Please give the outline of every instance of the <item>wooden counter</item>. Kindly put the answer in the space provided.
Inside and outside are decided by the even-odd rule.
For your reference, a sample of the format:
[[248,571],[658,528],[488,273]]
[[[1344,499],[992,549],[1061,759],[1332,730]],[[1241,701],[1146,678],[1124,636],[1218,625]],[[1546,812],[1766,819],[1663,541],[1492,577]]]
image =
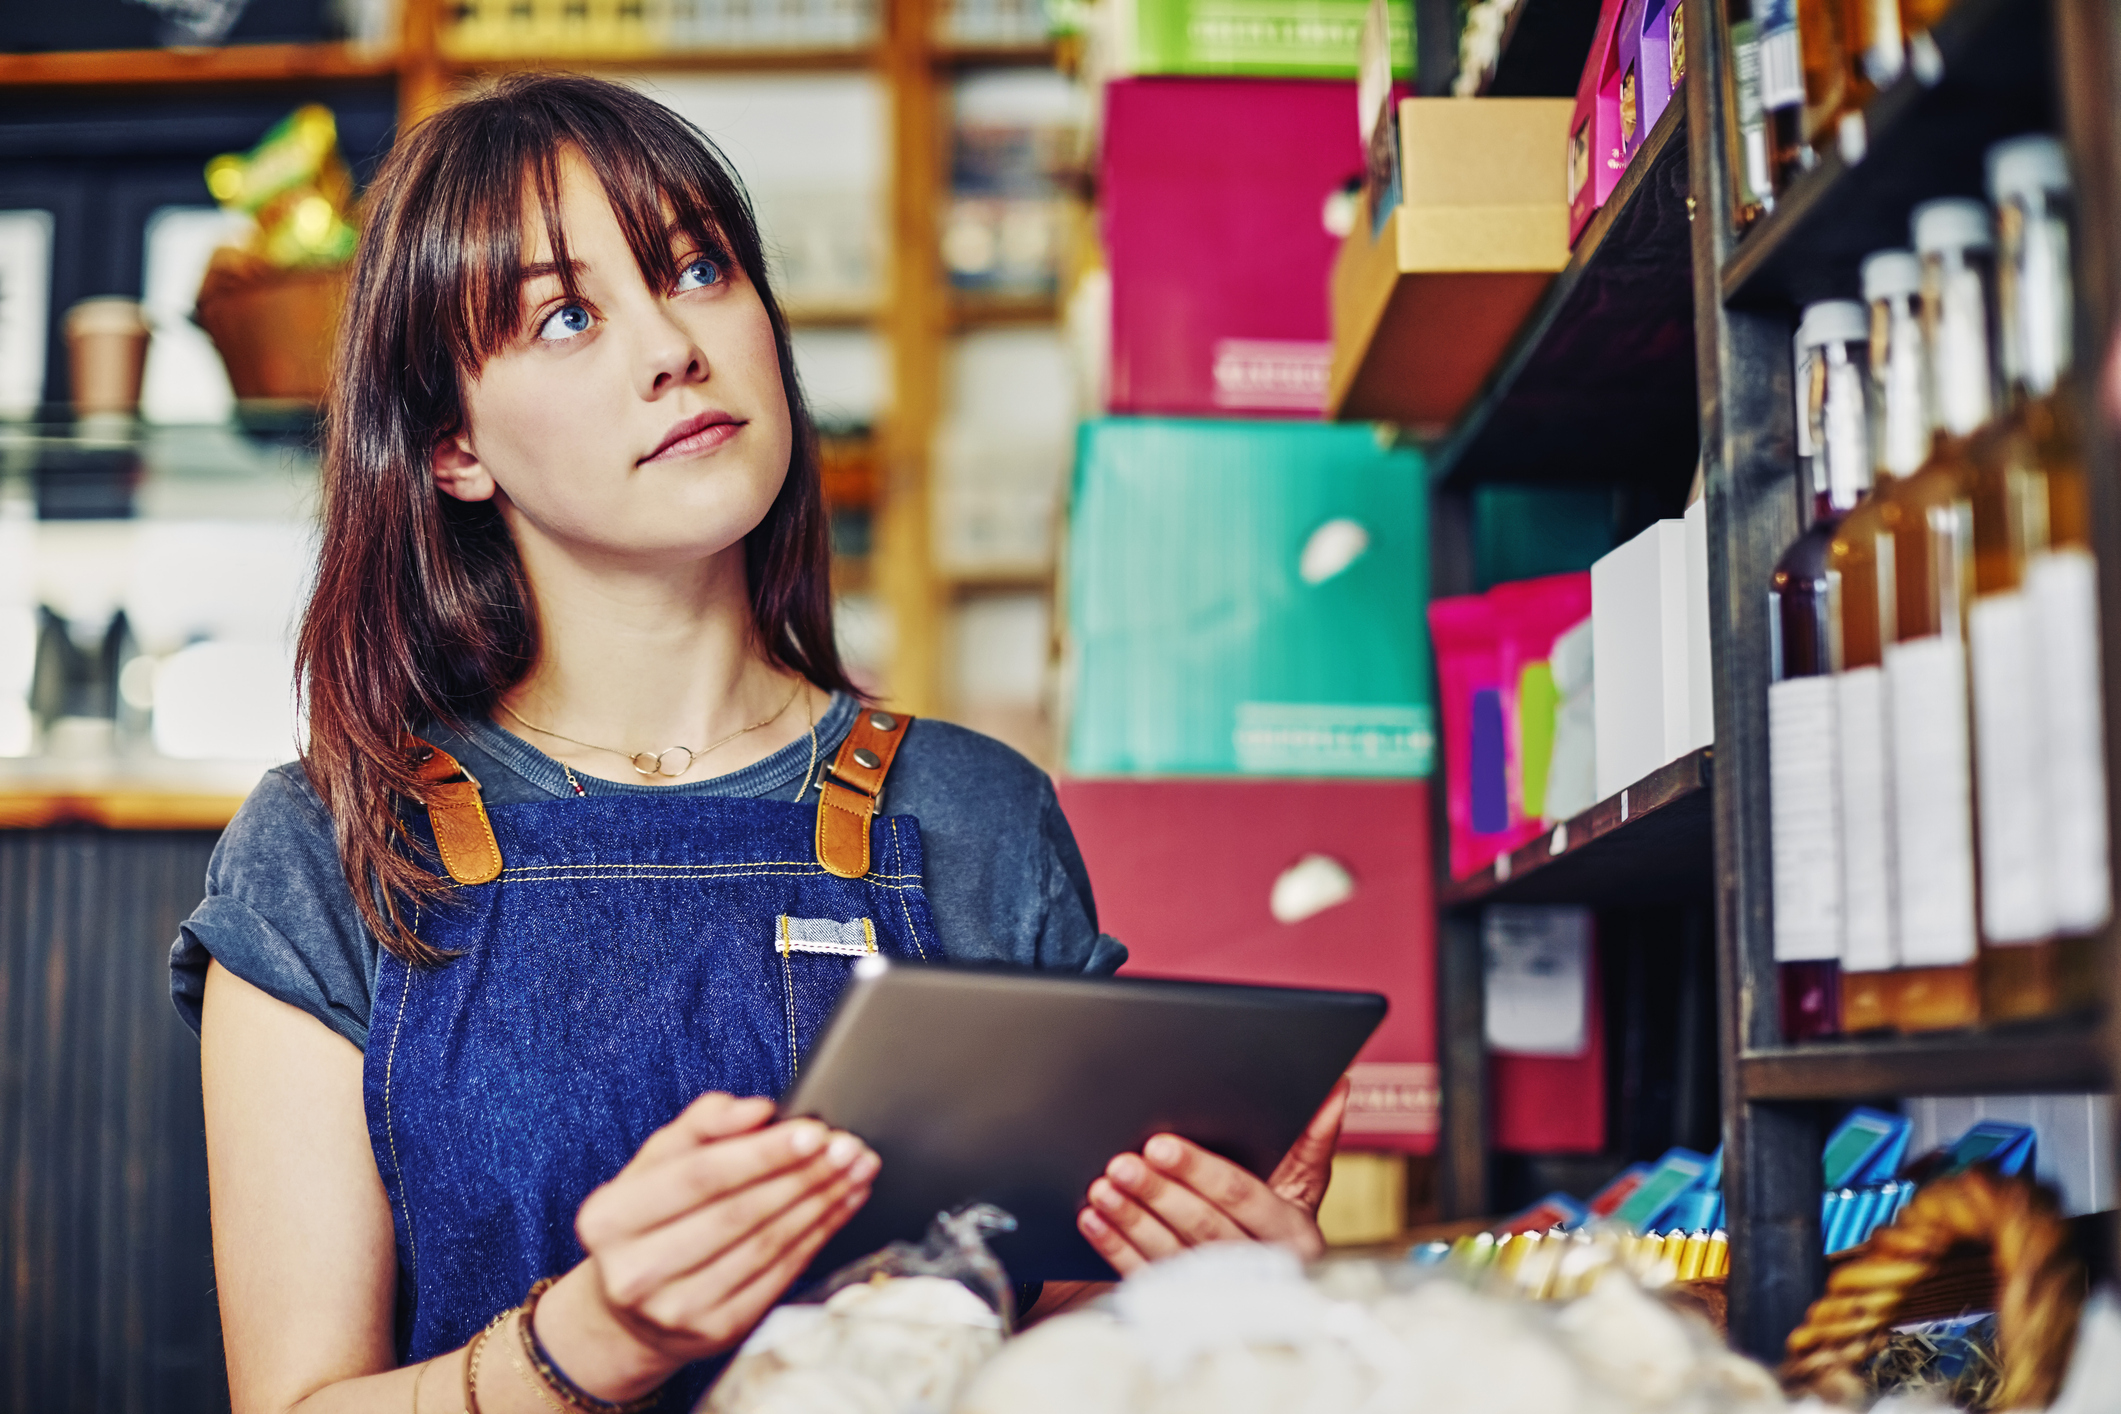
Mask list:
[[0,761],[0,829],[39,829],[68,824],[96,825],[119,830],[180,831],[221,831],[265,770],[262,764],[114,760],[73,762],[28,758]]

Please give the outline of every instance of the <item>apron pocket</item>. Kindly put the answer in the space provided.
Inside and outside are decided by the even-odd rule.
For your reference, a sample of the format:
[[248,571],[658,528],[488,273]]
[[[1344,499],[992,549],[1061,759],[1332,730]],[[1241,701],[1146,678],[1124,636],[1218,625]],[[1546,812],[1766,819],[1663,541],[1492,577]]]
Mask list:
[[849,920],[807,919],[782,915],[777,919],[773,945],[780,958],[786,990],[786,1013],[791,1081],[799,1072],[800,1058],[807,1053],[851,977],[854,960],[879,953],[873,921],[866,917]]

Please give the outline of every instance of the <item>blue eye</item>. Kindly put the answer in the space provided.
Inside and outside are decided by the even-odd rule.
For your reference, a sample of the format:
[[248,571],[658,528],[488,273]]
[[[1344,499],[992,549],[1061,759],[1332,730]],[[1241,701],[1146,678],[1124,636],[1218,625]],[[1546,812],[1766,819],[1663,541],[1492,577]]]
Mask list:
[[542,340],[557,341],[572,337],[589,329],[594,318],[585,307],[579,304],[568,304],[555,311],[540,327],[537,337]]
[[713,259],[702,257],[689,262],[680,272],[677,281],[677,291],[683,291],[708,287],[722,282],[724,276],[720,264]]

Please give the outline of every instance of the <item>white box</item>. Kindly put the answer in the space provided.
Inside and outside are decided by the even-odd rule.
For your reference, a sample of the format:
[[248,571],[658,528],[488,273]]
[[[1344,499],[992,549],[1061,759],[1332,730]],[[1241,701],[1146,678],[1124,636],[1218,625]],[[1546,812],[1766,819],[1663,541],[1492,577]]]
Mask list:
[[1683,517],[1686,539],[1687,655],[1691,726],[1682,753],[1714,744],[1713,678],[1710,639],[1710,612],[1706,502],[1704,498],[1688,506]]
[[1593,644],[1597,793],[1607,799],[1688,750],[1692,730],[1692,698],[1688,670],[1687,539],[1683,520],[1661,520],[1592,566]]

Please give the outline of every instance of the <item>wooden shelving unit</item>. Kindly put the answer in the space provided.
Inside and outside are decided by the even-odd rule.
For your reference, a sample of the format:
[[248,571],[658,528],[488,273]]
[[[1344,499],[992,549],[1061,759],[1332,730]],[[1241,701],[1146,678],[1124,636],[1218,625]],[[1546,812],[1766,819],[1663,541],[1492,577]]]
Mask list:
[[[1766,586],[1774,561],[1799,531],[1789,342],[1803,302],[1856,295],[1858,262],[1871,250],[1907,245],[1910,208],[1930,196],[1982,194],[1982,155],[1992,141],[2028,130],[2060,130],[2072,147],[2078,182],[2079,395],[2092,407],[2097,369],[2121,314],[2121,7],[2068,0],[1960,0],[1918,49],[1912,71],[1870,104],[1863,152],[1830,152],[1746,232],[1735,229],[1731,0],[1684,0],[1690,69],[1686,86],[1466,416],[1432,447],[1435,593],[1471,589],[1466,498],[1472,488],[1501,481],[1635,491],[1649,514],[1672,514],[1699,452],[1708,504],[1716,730],[1713,751],[1672,764],[1630,791],[1625,815],[1607,800],[1471,880],[1438,879],[1440,1052],[1445,1087],[1441,1177],[1448,1218],[1488,1211],[1479,908],[1495,902],[1566,902],[1632,909],[1708,899],[1715,940],[1719,1084],[1731,1237],[1730,1332],[1736,1346],[1771,1362],[1825,1279],[1819,1232],[1821,1142],[1847,1104],[1908,1096],[2104,1092],[2121,1079],[2121,1024],[2111,1017],[2078,1017],[1936,1035],[1861,1037],[1793,1047],[1779,1037],[1768,823]],[[2109,761],[2121,762],[2121,460],[2105,420],[2087,416],[2102,587]],[[1587,27],[1570,63],[1511,50],[1582,16],[1560,0],[1523,0],[1491,92],[1570,93],[1589,40]]]
[[1454,490],[1482,481],[1587,485],[1640,482],[1651,467],[1684,484],[1694,463],[1693,295],[1690,277],[1687,114],[1677,102],[1665,111],[1606,203],[1583,231],[1567,267],[1555,278],[1471,406],[1430,452],[1431,476]]
[[1447,907],[1511,903],[1642,904],[1706,898],[1711,892],[1710,808],[1713,752],[1705,747],[1666,765],[1635,784],[1570,819],[1471,876],[1439,885],[1438,902]]
[[215,48],[93,51],[76,53],[0,53],[0,84],[12,88],[284,83],[320,79],[394,78],[400,69],[398,52],[344,43],[239,45]]

